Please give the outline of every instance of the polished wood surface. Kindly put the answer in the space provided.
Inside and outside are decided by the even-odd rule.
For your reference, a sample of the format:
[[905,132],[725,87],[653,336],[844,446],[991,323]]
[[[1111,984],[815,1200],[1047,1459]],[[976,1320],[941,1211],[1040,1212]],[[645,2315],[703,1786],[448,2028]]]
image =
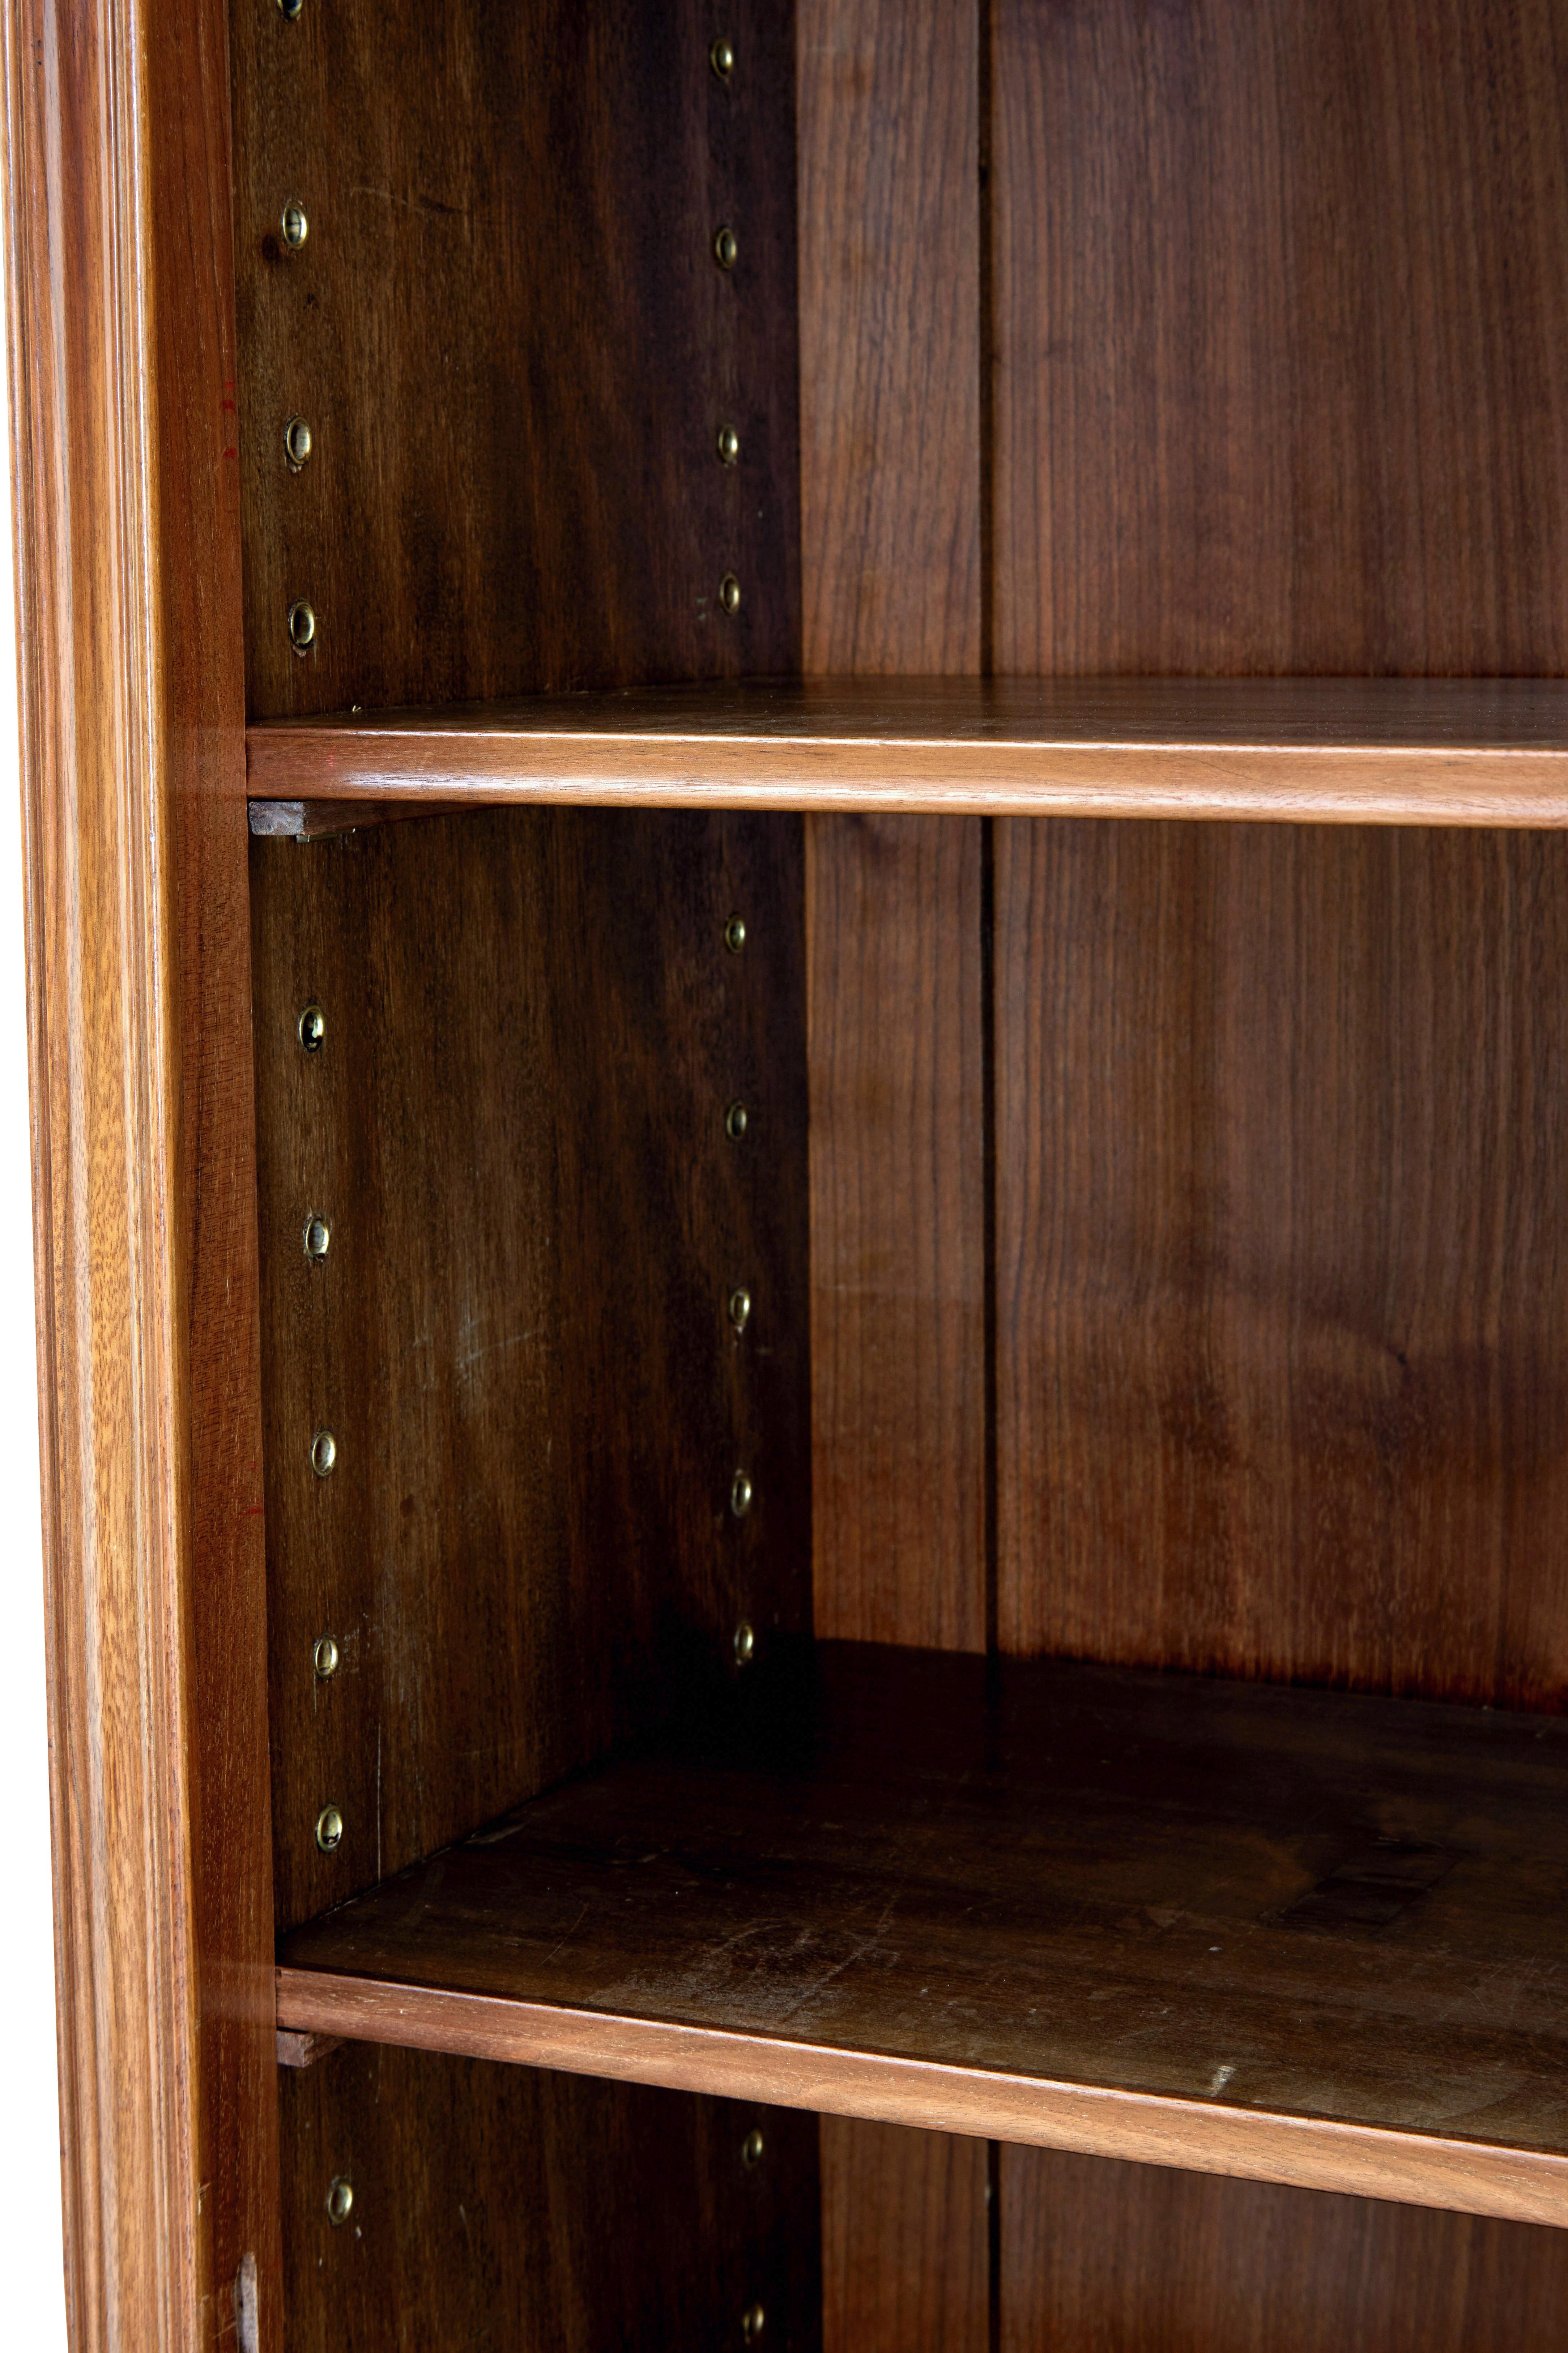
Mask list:
[[281,2345],[257,1366],[257,1293],[245,893],[245,787],[225,22],[221,10],[190,0],[157,11],[28,0],[5,11],[11,364],[18,479],[18,597],[68,2303],[73,2348],[233,2345],[244,2279],[249,2346]]
[[1561,491],[1568,397],[1559,356],[1568,337],[1568,284],[1555,259],[1568,236],[1568,68],[1553,0],[1210,0],[1157,8],[1125,0],[1083,8],[994,0],[993,30],[995,391],[995,661],[999,672],[1360,672],[1559,674],[1568,669],[1568,518]]
[[807,869],[811,987],[812,1361],[816,1630],[823,1635],[975,1650],[984,1648],[984,1305],[980,952],[981,820],[809,818]]
[[1568,824],[1568,683],[1559,681],[1321,679],[1304,680],[820,680],[714,685],[252,726],[247,738],[251,794],[258,799],[458,797],[828,809],[1181,817],[1526,827]]
[[[625,2348],[742,2347],[746,2312],[762,2308],[761,2344],[815,2353],[822,2343],[816,2120],[784,2110],[396,2050],[350,2048],[284,2084],[285,2220],[291,2353],[381,2353],[393,2347],[442,2353],[504,2346],[509,2353],[622,2353]],[[338,2228],[328,2219],[327,2193],[335,2178],[353,2186],[352,2213]],[[763,2137],[756,2162],[745,2161],[750,2134]]]
[[201,2218],[213,2235],[213,2280],[205,2338],[226,2348],[243,2268],[254,2263],[257,2353],[282,2343],[269,1790],[259,1307],[242,645],[226,42],[221,11],[188,3],[177,23],[164,15],[146,53],[159,127],[160,598],[173,786],[170,838],[178,965],[179,1187],[174,1201],[189,1388],[189,1593],[194,1641],[195,1879],[203,2106]]
[[[981,820],[822,814],[805,820],[812,1169],[812,1385],[816,1624],[825,1634],[975,1647],[984,1642],[983,1183],[979,1103]],[[798,0],[803,659],[806,672],[975,674],[982,658],[979,100],[975,11],[967,0]],[[974,2303],[973,2212],[964,2200],[981,2144],[826,2118],[822,2198],[828,2353],[944,2344],[985,2353],[985,2242]]]
[[869,2116],[1559,2222],[1568,2214],[1568,2114],[1561,2067],[1568,2019],[1560,1998],[1568,1724],[1550,1718],[1070,1665],[823,1643],[815,1684],[755,1687],[735,1720],[560,1789],[284,1940],[279,2011],[285,2024],[720,2090]]
[[829,2116],[821,2119],[824,2353],[990,2353],[987,2145],[984,2140]]
[[[277,1909],[289,1926],[456,1837],[661,1716],[692,1690],[734,1678],[736,1627],[752,1627],[761,1666],[778,1635],[810,1629],[805,1090],[800,825],[795,819],[494,810],[384,827],[314,844],[252,842]],[[308,1002],[326,1021],[320,1051],[302,1051],[297,1024]],[[331,1803],[345,1825],[334,1852],[317,1847],[317,1815]],[[328,1254],[312,1263],[302,1239],[312,1214],[328,1223]],[[310,1455],[317,1430],[332,1432],[336,1467],[318,1477]],[[338,1670],[323,1681],[312,1661],[319,1637],[338,1644]],[[738,1471],[755,1491],[744,1517],[731,1509]],[[741,1287],[752,1310],[738,1332],[727,1304]],[[741,954],[724,944],[732,914],[747,926]],[[739,1142],[725,1132],[734,1102],[749,1114]]]
[[[233,9],[247,703],[253,716],[677,677],[788,670],[799,665],[799,499],[793,17],[773,0],[732,0],[724,14],[737,64],[722,82],[708,61],[716,26],[700,0],[530,0],[527,5],[332,0],[288,22],[278,8],[249,0]],[[315,610],[316,639],[303,659],[291,648],[287,615],[300,598]],[[283,436],[294,414],[312,429],[309,462],[291,472]],[[289,199],[304,206],[309,235],[290,251],[279,229]],[[733,269],[717,267],[711,243],[723,224],[739,241]],[[725,423],[740,435],[739,462],[721,464],[716,436]],[[721,609],[720,582],[731,570],[742,584],[739,611]]]
[[997,828],[1000,1619],[1004,1646],[1559,1710],[1568,1689],[1568,1589],[1558,1528],[1568,1528],[1568,1467],[1561,1459],[1563,1333],[1568,1329],[1568,1238],[1560,1182],[1568,1124],[1554,1060],[1568,1008],[1568,847],[1552,835],[1069,825]]
[[810,674],[976,672],[981,654],[980,302],[977,52],[973,0],[928,0],[917,9],[895,0],[795,0],[799,85],[801,445],[805,670]]
[[1561,2345],[1568,2299],[1568,2232],[1135,2165],[1008,2147],[1001,2153],[1002,2353],[1037,2353],[1064,2345],[1099,2353],[1336,2353],[1352,2345],[1361,2353],[1551,2353]]

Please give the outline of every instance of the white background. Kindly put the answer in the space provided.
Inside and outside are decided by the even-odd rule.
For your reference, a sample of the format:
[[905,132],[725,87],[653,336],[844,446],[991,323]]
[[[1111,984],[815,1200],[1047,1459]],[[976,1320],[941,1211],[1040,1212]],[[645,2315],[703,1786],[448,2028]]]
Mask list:
[[[0,1229],[8,1246],[0,1252],[0,1788],[4,1800],[6,1915],[0,1930],[0,2019],[4,2019],[5,2068],[0,2077],[0,2311],[10,2353],[65,2353],[65,2332],[47,1765],[19,783],[11,511],[8,499],[0,516]],[[0,369],[0,436],[13,448],[5,372]]]

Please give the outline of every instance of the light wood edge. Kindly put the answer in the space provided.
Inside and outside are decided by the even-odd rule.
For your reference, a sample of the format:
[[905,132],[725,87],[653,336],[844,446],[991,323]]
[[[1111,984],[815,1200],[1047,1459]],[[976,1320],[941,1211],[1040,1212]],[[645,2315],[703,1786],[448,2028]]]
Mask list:
[[1065,2150],[1552,2225],[1568,2224],[1568,2156],[967,2068],[716,2030],[283,1967],[278,1970],[279,2023],[292,2030],[458,2054]]
[[5,0],[5,115],[36,1256],[68,2318],[74,2353],[195,2346],[204,2302],[187,1689],[188,1418],[178,1256],[167,1217],[177,1173],[177,1069],[170,1036],[174,1001],[157,579],[154,319],[144,250],[151,207],[144,10],[113,0]]
[[247,733],[248,788],[255,800],[439,799],[768,808],[832,812],[896,812],[1550,828],[1568,826],[1568,750],[1037,743],[650,733],[636,737],[556,733],[297,729],[275,723]]

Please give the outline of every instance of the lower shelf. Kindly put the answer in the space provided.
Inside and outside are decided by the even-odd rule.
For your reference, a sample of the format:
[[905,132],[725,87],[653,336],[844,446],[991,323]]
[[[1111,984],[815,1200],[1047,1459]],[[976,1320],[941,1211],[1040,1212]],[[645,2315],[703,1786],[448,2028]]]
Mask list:
[[763,1694],[722,1727],[607,1765],[292,1933],[279,1954],[279,2025],[1538,2221],[1568,2222],[1568,1720],[1069,1665],[824,1643],[801,1689]]

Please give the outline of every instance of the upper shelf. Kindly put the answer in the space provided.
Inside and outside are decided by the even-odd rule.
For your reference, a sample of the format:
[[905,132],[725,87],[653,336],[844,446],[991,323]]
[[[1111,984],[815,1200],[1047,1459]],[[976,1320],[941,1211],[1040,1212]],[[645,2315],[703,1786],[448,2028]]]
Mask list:
[[[1005,681],[894,679],[720,683],[254,724],[247,732],[249,795],[259,802],[531,800],[799,808],[1545,827],[1568,824],[1568,681],[1298,679]],[[271,829],[309,830],[281,818]]]
[[1562,2224],[1568,2220],[1568,1720],[1087,1667],[822,1644],[816,1683],[766,1721],[609,1764],[295,1932],[283,1944],[277,2014],[283,2028],[423,2046],[1116,2156]]

